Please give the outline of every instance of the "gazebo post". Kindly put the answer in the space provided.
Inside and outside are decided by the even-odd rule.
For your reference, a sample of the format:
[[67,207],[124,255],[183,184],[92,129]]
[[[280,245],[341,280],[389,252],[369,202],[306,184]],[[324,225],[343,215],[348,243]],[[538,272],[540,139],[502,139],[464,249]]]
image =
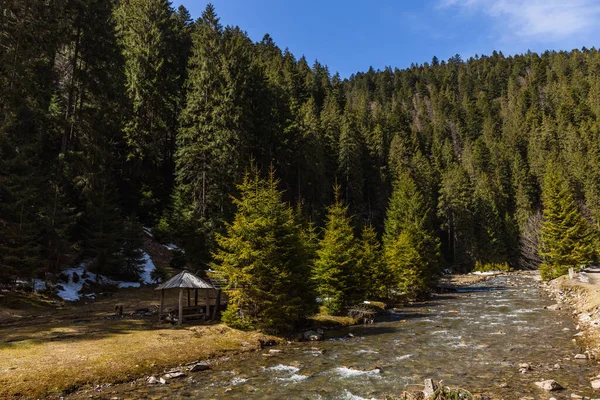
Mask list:
[[191,299],[190,301],[191,293],[190,294],[191,290],[192,289],[187,289],[187,303],[188,307],[191,306]]
[[217,319],[217,315],[219,311],[220,305],[221,294],[221,290],[219,289],[217,292],[215,301],[215,305],[213,310],[212,319],[215,320]]
[[195,306],[198,306],[198,289],[195,289]]
[[183,288],[180,288],[179,297],[179,314],[178,325],[180,325],[182,324],[183,316]]
[[164,289],[161,289],[160,300],[159,317],[159,324],[161,321],[161,319],[164,307]]
[[210,319],[210,291],[209,289],[205,289],[206,295],[206,318],[209,319]]

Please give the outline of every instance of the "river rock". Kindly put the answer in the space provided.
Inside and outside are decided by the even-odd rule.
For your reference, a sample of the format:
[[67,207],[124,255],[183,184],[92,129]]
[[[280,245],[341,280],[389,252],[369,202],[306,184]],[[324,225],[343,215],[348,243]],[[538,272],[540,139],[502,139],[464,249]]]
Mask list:
[[190,369],[188,370],[191,372],[197,372],[204,371],[210,369],[210,367],[208,364],[202,363],[198,363],[193,365],[192,365]]
[[159,383],[161,384],[165,384],[168,382],[162,377],[160,378],[159,379]]
[[156,384],[160,383],[158,379],[156,377],[152,376],[150,376],[149,378],[148,376],[147,383],[150,384]]
[[323,339],[323,335],[311,330],[304,333],[303,336],[305,340],[315,341],[319,341]]
[[531,368],[530,364],[526,363],[523,363],[519,364],[519,372],[523,374],[531,370]]
[[283,352],[282,350],[278,349],[270,349],[269,352],[271,354],[278,354]]
[[561,367],[561,365],[557,363],[558,364],[554,364],[554,369],[560,369]]
[[424,388],[423,392],[426,396],[430,396],[434,394],[434,393],[437,389],[437,384],[431,379],[425,379],[424,382]]
[[587,359],[587,355],[583,354],[576,354],[574,357],[574,359],[583,360]]
[[553,304],[555,305],[548,306],[547,309],[550,310],[554,311],[561,310],[561,306],[558,304]]
[[595,379],[591,381],[591,385],[593,389],[598,390],[600,389],[600,379],[596,378]]
[[170,373],[167,373],[162,377],[168,380],[172,379],[176,379],[186,377],[186,374],[182,372],[174,372]]
[[537,382],[534,384],[544,390],[551,391],[560,390],[564,388],[559,384],[559,383],[554,380],[544,380],[546,381]]

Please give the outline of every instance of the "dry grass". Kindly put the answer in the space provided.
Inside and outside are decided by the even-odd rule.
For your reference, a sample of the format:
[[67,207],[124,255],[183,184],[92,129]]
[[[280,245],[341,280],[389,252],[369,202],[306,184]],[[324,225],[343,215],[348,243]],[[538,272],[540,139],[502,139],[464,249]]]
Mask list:
[[250,350],[258,347],[258,340],[263,335],[233,330],[220,324],[179,329],[166,327],[154,328],[144,321],[126,320],[115,320],[93,323],[66,325],[41,325],[21,329],[19,333],[28,339],[11,342],[15,335],[8,332],[8,337],[0,345],[0,398],[25,397],[38,397],[69,391],[86,384],[92,384],[124,381],[162,370],[169,367],[198,359],[212,358],[225,353],[242,349]]
[[[156,373],[185,362],[216,357],[232,351],[251,351],[259,346],[258,340],[266,338],[259,333],[234,330],[220,324],[189,326],[174,328],[167,324],[156,325],[157,316],[140,318],[128,316],[114,320],[114,304],[124,304],[125,315],[139,308],[152,308],[159,303],[158,293],[149,288],[120,290],[116,295],[87,304],[67,304],[60,307],[51,307],[44,303],[42,308],[27,305],[40,303],[28,295],[23,299],[9,301],[7,293],[0,307],[0,375],[0,398],[41,398],[71,391],[86,384],[112,383],[126,381],[152,373]],[[166,306],[175,305],[177,301],[177,291],[173,291],[166,296]]]
[[348,316],[333,316],[328,314],[323,306],[320,307],[320,312],[312,317],[311,318],[315,323],[317,325],[322,325],[334,327],[338,327],[354,325],[357,321],[353,318]]

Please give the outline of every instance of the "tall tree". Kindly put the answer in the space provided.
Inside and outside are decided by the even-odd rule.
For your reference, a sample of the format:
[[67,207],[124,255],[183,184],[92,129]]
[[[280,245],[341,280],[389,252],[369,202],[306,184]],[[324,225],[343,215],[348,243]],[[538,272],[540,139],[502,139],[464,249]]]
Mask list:
[[131,167],[127,182],[130,187],[134,187],[134,198],[130,201],[129,208],[138,212],[146,219],[159,215],[169,198],[172,181],[174,150],[180,89],[181,64],[186,53],[184,32],[186,21],[177,21],[169,0],[122,0],[115,12],[119,41],[125,62],[126,90],[129,103],[129,113],[124,131],[128,151],[127,158]]
[[347,207],[340,198],[340,186],[335,186],[335,201],[328,209],[328,214],[324,234],[319,246],[313,272],[313,278],[317,286],[317,291],[327,311],[333,315],[341,315],[351,306],[364,299],[363,284],[357,262],[357,245]]
[[216,236],[219,247],[214,256],[214,275],[227,281],[227,292],[229,296],[229,307],[222,317],[226,323],[239,328],[255,328],[277,333],[291,330],[315,311],[315,296],[310,276],[311,248],[292,208],[281,200],[282,194],[277,187],[279,183],[272,169],[268,179],[261,178],[257,170],[253,170],[245,175],[243,182],[239,185],[240,197],[234,200],[237,210],[233,222],[227,226],[227,234]]
[[398,176],[389,204],[385,223],[384,246],[384,257],[392,281],[397,293],[406,295],[410,298],[415,298],[421,296],[431,288],[440,267],[439,241],[435,236],[429,223],[430,213],[425,204],[423,197],[413,179],[406,171]]
[[563,168],[555,162],[548,165],[544,180],[542,196],[544,206],[540,237],[541,241],[540,255],[543,263],[539,267],[543,279],[552,279],[564,274],[572,267],[577,270],[580,266],[584,266],[594,261],[597,256],[596,251],[597,239],[595,234],[580,212]]

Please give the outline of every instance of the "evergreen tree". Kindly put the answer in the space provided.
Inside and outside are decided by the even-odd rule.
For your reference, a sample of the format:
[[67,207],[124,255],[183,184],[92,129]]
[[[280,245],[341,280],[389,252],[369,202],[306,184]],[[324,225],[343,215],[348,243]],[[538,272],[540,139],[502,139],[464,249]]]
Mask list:
[[593,231],[581,214],[564,171],[562,167],[554,162],[549,164],[544,179],[542,196],[544,208],[541,229],[541,245],[540,254],[542,262],[539,268],[543,279],[552,279],[565,274],[571,266],[576,270],[581,266],[585,266],[596,259],[596,239]]
[[380,242],[375,231],[371,225],[365,225],[362,231],[360,244],[357,255],[358,267],[360,275],[360,279],[364,284],[362,286],[365,291],[365,298],[377,299],[380,298],[386,299],[390,298],[390,293],[391,287],[389,283],[389,273],[386,265],[384,261]]
[[335,203],[328,208],[328,215],[323,237],[318,250],[313,273],[313,278],[317,286],[317,291],[327,311],[333,315],[341,315],[350,306],[364,300],[361,277],[357,261],[357,244],[348,214],[348,208],[342,201],[340,197],[340,186],[334,187],[335,195]]
[[440,268],[439,242],[429,225],[429,211],[426,207],[423,198],[414,181],[408,173],[402,172],[398,177],[389,204],[385,223],[384,246],[384,257],[390,276],[397,293],[404,294],[411,298],[419,297],[428,291],[432,286]]
[[123,267],[120,274],[124,280],[136,280],[140,278],[140,274],[144,263],[144,254],[142,249],[143,243],[143,232],[142,227],[135,216],[130,216],[124,219],[125,227],[123,232],[122,247],[121,254],[123,258]]
[[[119,41],[125,62],[124,69],[127,80],[126,88],[129,105],[129,113],[124,131],[128,150],[127,158],[132,172],[127,182],[134,193],[133,200],[129,207],[133,210],[140,206],[136,211],[141,212],[144,217],[152,215],[155,219],[169,198],[173,169],[174,140],[177,126],[177,107],[180,81],[178,75],[182,72],[180,66],[187,50],[185,46],[185,35],[177,38],[176,27],[175,13],[168,0],[122,0],[115,11]],[[177,54],[176,50],[180,50],[185,54]],[[180,46],[176,39],[182,40]]]
[[277,189],[278,183],[272,170],[268,179],[260,178],[258,170],[254,169],[245,175],[243,182],[239,185],[240,197],[234,200],[237,210],[233,222],[226,227],[226,235],[217,235],[218,249],[214,255],[215,262],[211,265],[215,271],[214,275],[226,280],[229,305],[223,316],[224,321],[234,327],[259,329],[269,332],[282,332],[291,330],[315,311],[315,296],[310,277],[310,244],[306,243],[302,228],[298,223],[293,209],[281,199],[282,193]]

